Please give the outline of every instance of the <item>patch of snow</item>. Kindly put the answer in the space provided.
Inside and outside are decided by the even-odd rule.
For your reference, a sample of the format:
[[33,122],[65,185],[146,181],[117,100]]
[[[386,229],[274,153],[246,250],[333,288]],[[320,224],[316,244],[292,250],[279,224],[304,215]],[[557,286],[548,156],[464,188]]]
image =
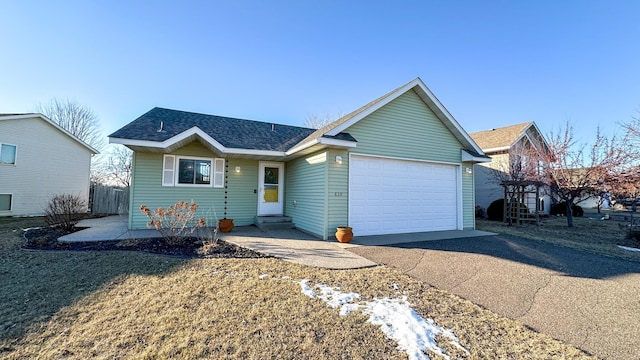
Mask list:
[[362,313],[371,315],[368,321],[375,325],[379,325],[384,334],[398,343],[398,348],[406,352],[410,359],[429,359],[423,352],[429,350],[448,359],[450,358],[439,346],[436,341],[436,336],[441,335],[449,339],[451,344],[469,354],[467,350],[459,344],[459,341],[452,331],[438,326],[432,319],[424,319],[413,309],[407,301],[406,296],[398,299],[375,299],[371,302],[366,302],[366,306]]
[[636,252],[640,252],[640,249],[631,247],[629,247],[618,245],[618,247],[624,250]]
[[31,228],[26,228],[22,229],[23,232],[27,232],[27,231],[40,229],[43,227],[29,227]]
[[263,274],[259,276],[259,279],[265,279],[269,277],[269,274]]
[[306,279],[305,280],[301,280],[299,283],[301,287],[301,290],[303,294],[313,298],[317,296],[317,295],[311,288],[308,283],[310,281]]
[[[342,293],[339,288],[332,288],[324,284],[317,284],[312,288],[306,279],[299,282],[303,294],[313,298],[318,298],[324,301],[332,308],[340,308],[340,315],[345,316],[359,309],[365,314],[369,315],[368,321],[380,327],[387,337],[397,342],[399,350],[404,351],[411,360],[425,360],[430,358],[423,352],[429,350],[449,360],[449,356],[438,345],[435,339],[438,334],[448,338],[453,345],[469,354],[467,350],[459,344],[459,341],[452,331],[438,326],[432,319],[425,319],[412,309],[406,297],[391,299],[387,298],[370,301],[358,301],[363,297],[356,293]],[[318,288],[319,294],[312,289]]]
[[333,308],[340,308],[340,315],[348,315],[353,309],[350,303],[361,298],[360,294],[354,293],[345,293],[341,292],[339,288],[332,288],[326,285],[322,284],[317,284],[316,286],[320,291],[320,295],[318,295],[319,298],[327,303],[327,305]]

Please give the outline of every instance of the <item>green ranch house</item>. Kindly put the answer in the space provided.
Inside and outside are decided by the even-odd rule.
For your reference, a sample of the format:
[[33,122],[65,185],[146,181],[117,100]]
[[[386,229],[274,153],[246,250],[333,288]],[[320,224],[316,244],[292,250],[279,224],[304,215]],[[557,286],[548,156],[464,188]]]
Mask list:
[[284,216],[298,229],[324,239],[331,238],[337,226],[351,226],[355,236],[470,229],[475,229],[474,164],[490,160],[421,80],[417,78],[320,129],[315,129],[159,108],[154,108],[109,136],[110,142],[124,145],[134,151],[129,218],[129,229],[146,229],[147,218],[137,209],[143,203],[150,208],[165,207],[181,200],[199,203],[199,213],[213,223],[214,216],[232,218],[237,226],[254,224],[262,217]]

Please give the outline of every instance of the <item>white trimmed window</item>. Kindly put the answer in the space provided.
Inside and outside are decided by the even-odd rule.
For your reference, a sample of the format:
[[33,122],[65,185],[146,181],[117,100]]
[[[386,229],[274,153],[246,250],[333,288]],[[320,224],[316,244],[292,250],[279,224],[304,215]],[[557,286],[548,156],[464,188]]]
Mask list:
[[16,161],[16,157],[17,147],[18,146],[9,144],[1,143],[0,146],[0,164],[6,164],[15,165]]
[[162,186],[197,186],[221,188],[224,187],[224,159],[220,158],[205,158],[170,155],[164,155],[163,162],[163,169]]
[[12,194],[0,194],[0,211],[11,211],[12,209]]

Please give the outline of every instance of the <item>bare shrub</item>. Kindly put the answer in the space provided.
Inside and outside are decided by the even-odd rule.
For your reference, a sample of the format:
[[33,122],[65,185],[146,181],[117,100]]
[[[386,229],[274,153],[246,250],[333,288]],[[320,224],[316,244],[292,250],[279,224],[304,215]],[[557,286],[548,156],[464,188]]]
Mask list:
[[159,231],[167,243],[176,246],[181,246],[186,244],[190,235],[197,229],[202,227],[206,227],[206,219],[202,217],[197,220],[195,216],[198,206],[195,202],[188,203],[180,199],[176,204],[169,206],[166,210],[161,207],[152,212],[146,205],[140,205],[141,212],[147,216],[150,220],[147,224],[148,229],[152,227]]
[[49,201],[44,210],[46,224],[60,226],[63,230],[72,231],[76,223],[84,217],[87,211],[87,204],[85,199],[78,195],[66,194],[62,194],[58,195],[54,195]]

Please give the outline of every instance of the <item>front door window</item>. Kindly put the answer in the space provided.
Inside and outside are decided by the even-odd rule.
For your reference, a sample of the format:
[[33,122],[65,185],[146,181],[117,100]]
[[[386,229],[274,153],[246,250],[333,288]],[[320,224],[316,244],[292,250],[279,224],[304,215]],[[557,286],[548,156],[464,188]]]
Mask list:
[[264,189],[263,202],[279,202],[279,168],[275,167],[265,167],[264,174]]

